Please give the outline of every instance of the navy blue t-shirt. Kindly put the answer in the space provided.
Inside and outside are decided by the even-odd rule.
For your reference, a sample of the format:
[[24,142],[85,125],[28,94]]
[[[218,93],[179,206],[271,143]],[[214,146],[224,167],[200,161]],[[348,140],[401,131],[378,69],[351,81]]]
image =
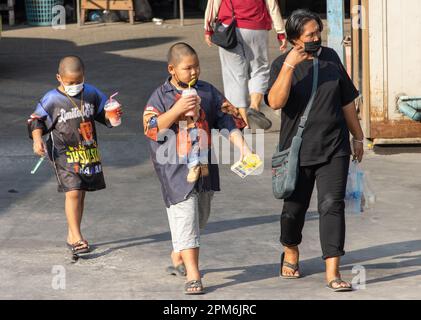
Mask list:
[[208,163],[209,175],[200,177],[199,181],[192,183],[187,181],[187,177],[189,170],[187,164],[179,161],[179,156],[181,151],[177,148],[179,140],[183,138],[183,134],[186,130],[180,129],[179,123],[174,123],[169,130],[158,131],[157,118],[162,114],[170,110],[175,103],[181,96],[181,91],[177,90],[170,82],[170,77],[165,83],[155,90],[149,99],[143,113],[143,121],[145,134],[149,139],[149,144],[152,161],[156,172],[161,184],[161,188],[164,201],[167,207],[186,200],[192,191],[196,188],[199,192],[204,191],[220,191],[218,165],[211,162],[212,156],[211,129],[227,130],[228,133],[237,128],[231,115],[222,112],[221,107],[226,99],[217,89],[207,82],[202,81],[198,81],[194,87],[201,99],[200,108],[201,108],[200,117],[197,123],[198,127],[207,132],[209,138]]
[[34,111],[28,120],[28,127],[30,138],[34,129],[42,129],[43,134],[48,134],[47,147],[49,157],[53,164],[58,182],[58,191],[63,192],[74,190],[95,191],[105,188],[105,184],[98,144],[95,122],[99,122],[109,127],[112,127],[105,118],[104,108],[107,98],[101,91],[89,84],[84,84],[83,91],[74,97],[70,97],[57,89],[51,90],[42,97],[36,106]]

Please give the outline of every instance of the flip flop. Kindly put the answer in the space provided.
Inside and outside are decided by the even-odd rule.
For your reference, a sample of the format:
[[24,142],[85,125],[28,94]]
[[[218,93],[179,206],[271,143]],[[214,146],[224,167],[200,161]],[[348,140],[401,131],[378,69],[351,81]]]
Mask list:
[[[270,129],[272,125],[272,123],[265,115],[265,114],[250,107],[247,112],[247,116],[250,122],[255,125],[259,128],[266,130]],[[252,124],[252,128],[254,127]]]
[[[184,294],[189,295],[200,295],[205,293],[201,280],[193,280],[185,283]],[[201,290],[189,291],[187,290],[190,289],[196,289],[194,288],[198,288]]]
[[[90,248],[87,241],[82,239],[72,244],[66,243],[67,247],[72,251],[73,255],[81,254],[90,252]],[[83,248],[78,249],[76,248],[81,247]],[[82,247],[83,246],[85,247]]]
[[[340,285],[343,283],[347,283],[346,282],[339,278],[338,278],[329,282],[326,287],[334,292],[348,292],[353,291],[352,284],[351,287],[341,287]],[[333,285],[335,283],[340,286],[340,287],[334,288]]]
[[184,264],[181,264],[175,267],[173,266],[170,266],[166,268],[166,272],[170,275],[182,277],[185,277],[187,273],[186,274],[186,269]]
[[285,255],[285,253],[282,253],[281,258],[281,262],[280,277],[284,279],[297,279],[301,278],[301,275],[295,276],[284,276],[282,272],[282,270],[284,266],[288,268],[293,270],[295,275],[295,272],[299,271],[299,264],[292,264],[284,261]]

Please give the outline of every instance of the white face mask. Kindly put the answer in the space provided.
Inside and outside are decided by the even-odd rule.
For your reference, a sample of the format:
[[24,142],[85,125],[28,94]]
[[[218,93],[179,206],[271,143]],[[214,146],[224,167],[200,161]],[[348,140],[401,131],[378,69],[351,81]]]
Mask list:
[[83,82],[80,84],[68,86],[63,85],[65,91],[68,95],[73,97],[74,96],[78,95],[83,89],[84,88],[84,84]]

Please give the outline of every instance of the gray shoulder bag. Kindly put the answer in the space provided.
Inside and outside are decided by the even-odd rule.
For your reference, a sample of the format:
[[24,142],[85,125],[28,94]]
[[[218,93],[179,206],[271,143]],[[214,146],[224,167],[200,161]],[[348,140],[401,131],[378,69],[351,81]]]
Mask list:
[[280,199],[287,199],[292,195],[296,187],[299,169],[299,156],[302,143],[302,137],[309,114],[312,108],[317,91],[318,83],[319,62],[317,57],[314,57],[313,64],[313,84],[311,96],[300,122],[297,134],[294,137],[290,148],[281,152],[278,144],[277,149],[272,158],[272,187],[275,198]]

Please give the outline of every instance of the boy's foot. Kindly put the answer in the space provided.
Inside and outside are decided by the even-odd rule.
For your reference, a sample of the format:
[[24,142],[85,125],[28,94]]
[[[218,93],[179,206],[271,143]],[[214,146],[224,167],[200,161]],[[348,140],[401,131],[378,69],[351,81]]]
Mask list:
[[170,275],[181,277],[186,277],[187,274],[186,269],[184,264],[181,264],[177,266],[171,266],[167,267],[166,272]]
[[199,179],[200,173],[200,166],[196,166],[191,168],[190,167],[189,172],[187,177],[187,181],[190,183],[194,183],[195,182]]
[[72,252],[74,254],[79,254],[86,253],[90,252],[90,248],[88,242],[85,240],[82,239],[78,241],[72,244],[71,244],[67,242],[68,249],[69,248]]
[[181,254],[180,252],[176,252],[172,251],[171,254],[172,265],[166,268],[166,270],[167,274],[176,276],[181,277],[186,277],[187,273],[186,268],[182,259]]
[[187,295],[197,295],[204,294],[205,292],[201,280],[192,280],[185,283],[184,293]]

